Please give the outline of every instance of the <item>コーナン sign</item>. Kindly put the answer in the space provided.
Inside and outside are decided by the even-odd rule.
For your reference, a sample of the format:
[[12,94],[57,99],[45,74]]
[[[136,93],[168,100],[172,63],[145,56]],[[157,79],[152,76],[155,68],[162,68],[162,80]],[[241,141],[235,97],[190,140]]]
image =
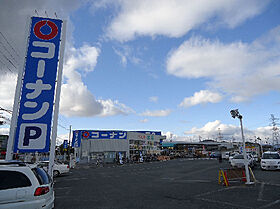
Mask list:
[[62,20],[38,17],[32,17],[31,22],[29,38],[23,76],[22,79],[23,79],[20,96],[19,107],[16,126],[14,144],[14,152],[48,152],[50,147],[50,140],[55,91],[56,85],[57,73],[61,40]]

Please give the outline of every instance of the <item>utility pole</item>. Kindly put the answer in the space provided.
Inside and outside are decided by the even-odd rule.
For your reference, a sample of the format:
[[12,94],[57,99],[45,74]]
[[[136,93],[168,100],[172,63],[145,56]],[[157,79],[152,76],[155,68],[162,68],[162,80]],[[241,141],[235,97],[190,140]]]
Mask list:
[[68,154],[69,162],[70,168],[72,166],[71,159],[71,131],[72,127],[70,124],[69,129],[69,133],[68,148]]
[[272,141],[273,145],[279,144],[279,128],[277,126],[280,124],[277,122],[279,119],[280,118],[276,118],[275,119],[274,114],[271,114],[271,118],[270,119],[271,123],[270,124],[272,127]]
[[221,143],[223,139],[223,136],[222,136],[220,128],[218,128],[218,139]]

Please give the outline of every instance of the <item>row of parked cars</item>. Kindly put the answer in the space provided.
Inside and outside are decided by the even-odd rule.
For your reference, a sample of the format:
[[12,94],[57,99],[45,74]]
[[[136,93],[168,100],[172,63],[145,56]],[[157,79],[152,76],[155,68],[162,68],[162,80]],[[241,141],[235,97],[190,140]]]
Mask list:
[[[260,162],[260,166],[262,170],[280,170],[280,156],[278,152],[268,151],[263,153]],[[244,167],[244,158],[243,154],[236,153],[235,155],[229,157],[229,163],[230,163],[232,167]],[[248,164],[250,167],[254,167],[256,164],[258,159],[249,153],[247,155],[248,160]]]
[[[40,209],[38,208],[50,209],[54,208],[54,198],[53,181],[47,172],[48,166],[48,161],[44,161],[32,164],[30,163],[18,162],[14,161],[10,162],[6,161],[0,161],[0,209]],[[54,167],[54,177],[64,174],[69,172],[69,166],[65,164],[59,162],[55,162]]]

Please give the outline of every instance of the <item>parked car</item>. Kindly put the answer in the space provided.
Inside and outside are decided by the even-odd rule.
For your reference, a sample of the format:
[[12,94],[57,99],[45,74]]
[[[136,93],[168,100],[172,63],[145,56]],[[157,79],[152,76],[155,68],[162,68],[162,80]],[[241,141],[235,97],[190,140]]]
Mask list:
[[19,162],[0,162],[0,209],[37,209],[41,208],[48,209],[54,208],[54,198],[53,183],[51,179],[46,172],[42,169],[31,163],[31,165]]
[[[70,170],[69,165],[56,161],[54,163],[53,172],[53,176],[56,177],[60,175],[68,173]],[[38,166],[43,168],[47,173],[48,171],[48,169],[49,161],[42,161],[38,163]]]
[[[235,155],[231,160],[230,163],[232,167],[236,167],[240,168],[244,167],[244,158],[243,154],[237,154],[239,155]],[[248,164],[250,167],[254,167],[254,162],[252,158],[248,155],[247,156],[248,160]]]
[[222,158],[228,160],[229,160],[230,154],[230,152],[225,152],[223,153],[222,154]]
[[230,152],[229,157],[229,163],[231,163],[231,159],[232,160],[234,156],[241,154],[237,152]]
[[211,158],[219,158],[221,155],[221,153],[219,152],[211,152],[210,157]]
[[274,152],[266,151],[268,152],[264,152],[261,159],[261,169],[266,170],[280,170],[280,154],[279,156],[278,152]]

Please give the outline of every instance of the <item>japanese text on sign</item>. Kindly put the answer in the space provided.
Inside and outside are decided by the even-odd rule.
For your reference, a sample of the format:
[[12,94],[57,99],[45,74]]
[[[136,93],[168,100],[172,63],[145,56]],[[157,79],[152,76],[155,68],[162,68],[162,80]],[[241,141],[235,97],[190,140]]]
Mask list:
[[90,131],[82,131],[82,138],[85,139],[127,139],[127,132],[125,131],[97,131],[94,130]]
[[62,20],[37,17],[31,17],[31,27],[26,59],[20,100],[14,149],[14,152],[49,152],[50,136],[54,99],[54,95],[57,73],[58,60],[59,52],[62,22]]

